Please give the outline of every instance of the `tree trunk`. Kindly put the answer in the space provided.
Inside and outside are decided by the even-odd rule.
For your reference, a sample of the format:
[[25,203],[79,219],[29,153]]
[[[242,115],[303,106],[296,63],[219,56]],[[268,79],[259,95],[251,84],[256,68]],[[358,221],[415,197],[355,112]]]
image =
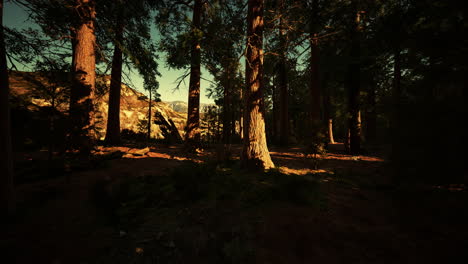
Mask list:
[[333,129],[333,119],[331,115],[332,109],[331,93],[331,89],[328,84],[329,78],[329,74],[328,72],[324,74],[323,86],[324,94],[323,98],[324,102],[323,101],[324,111],[324,119],[327,129],[326,133],[328,138],[328,142],[334,144]]
[[229,144],[231,140],[231,110],[232,112],[231,105],[231,73],[230,69],[231,65],[229,61],[228,61],[224,67],[225,74],[224,87],[223,110],[223,140],[225,144]]
[[393,163],[395,171],[395,176],[398,177],[399,171],[400,144],[399,139],[399,128],[400,122],[399,118],[400,114],[400,108],[401,86],[400,84],[401,80],[401,50],[398,44],[394,52],[394,65],[392,94],[393,100],[393,114],[391,122],[391,143],[392,147],[391,152],[391,159]]
[[70,141],[72,149],[78,149],[82,153],[88,153],[91,149],[95,140],[94,123],[93,103],[95,87],[95,34],[94,30],[95,10],[95,1],[91,0],[76,0],[78,12],[81,17],[81,24],[77,27],[73,63],[72,67],[73,75],[70,103],[70,114],[71,126]]
[[360,91],[360,62],[359,64],[360,56],[359,29],[360,20],[359,19],[359,12],[355,21],[355,28],[353,28],[352,36],[351,51],[351,62],[348,67],[348,107],[349,117],[348,121],[349,133],[349,150],[350,154],[357,155],[360,153],[361,143],[361,126],[359,114],[360,108],[360,101],[359,97]]
[[151,128],[152,106],[152,101],[151,103],[152,97],[152,93],[151,88],[150,86],[149,93],[149,100],[148,117],[148,123],[147,132],[147,136],[148,144],[151,138]]
[[188,148],[196,148],[200,143],[200,80],[201,72],[200,68],[201,60],[201,52],[200,41],[197,33],[200,29],[202,6],[202,0],[194,0],[192,27],[192,35],[191,60],[191,69],[189,86],[188,109],[186,130],[185,139],[185,143]]
[[120,106],[121,88],[122,66],[122,55],[123,35],[123,31],[124,27],[122,23],[119,23],[116,28],[116,37],[115,35],[116,42],[114,45],[114,51],[112,64],[111,79],[109,94],[108,113],[107,127],[106,134],[106,143],[113,145],[120,143]]
[[[284,33],[284,20],[282,15],[279,22],[279,32],[280,46],[281,54],[280,52],[279,71],[280,103],[280,135],[279,139],[281,146],[287,146],[289,139],[289,125],[288,102],[288,90],[287,67],[287,41],[286,37]],[[284,0],[281,0],[279,4],[280,10],[284,10]]]
[[263,0],[248,0],[247,35],[246,76],[247,87],[245,97],[245,119],[244,140],[242,158],[243,167],[263,170],[275,167],[268,151],[265,129],[265,112],[263,98],[263,29],[264,25],[263,20]]
[[320,95],[321,97],[320,91],[319,68],[319,51],[318,40],[316,34],[310,39],[311,51],[311,81],[310,85],[311,107],[311,118],[312,128],[316,129],[320,124],[320,118],[321,111],[320,102],[321,102]]
[[279,140],[280,136],[279,130],[280,124],[280,117],[279,112],[280,109],[278,100],[279,98],[277,86],[276,78],[273,78],[273,84],[271,88],[272,92],[272,114],[273,118],[271,126],[271,138],[273,142],[277,143],[281,140]]
[[13,174],[12,151],[11,128],[9,104],[9,83],[6,56],[6,51],[4,39],[3,22],[3,0],[0,0],[0,123],[1,127],[0,132],[0,197],[0,210],[7,215],[13,214],[15,208],[14,189]]
[[376,140],[377,132],[377,125],[376,102],[376,97],[375,84],[373,80],[371,80],[371,82],[368,88],[367,99],[367,106],[365,118],[365,126],[366,130],[365,135],[366,141],[370,142],[374,142]]
[[[244,114],[245,112],[243,107],[240,107],[239,116],[239,136],[242,141],[244,137]],[[245,101],[244,97],[245,97],[244,89],[241,85],[240,90],[240,99],[241,103]],[[246,68],[247,70],[247,65]]]

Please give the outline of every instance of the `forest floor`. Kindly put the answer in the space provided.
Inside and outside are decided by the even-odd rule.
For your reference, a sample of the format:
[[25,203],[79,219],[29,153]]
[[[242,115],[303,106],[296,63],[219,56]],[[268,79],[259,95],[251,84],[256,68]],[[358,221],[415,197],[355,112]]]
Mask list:
[[[223,158],[227,153],[215,147],[198,154],[185,154],[181,146],[152,146],[150,154],[125,158],[101,155],[90,161],[65,162],[56,170],[51,170],[43,153],[30,154],[17,162],[21,178],[17,188],[18,212],[15,220],[4,225],[6,231],[0,237],[0,259],[2,263],[299,263],[454,263],[458,259],[467,259],[468,215],[466,208],[468,191],[464,184],[438,186],[424,185],[393,185],[389,165],[379,153],[357,156],[344,155],[342,144],[330,145],[330,151],[319,158],[316,170],[313,159],[305,157],[301,148],[270,148],[272,158],[278,168],[270,172],[253,174],[240,169],[238,163],[240,146],[233,146],[228,152],[233,153],[227,162]],[[48,177],[31,177],[37,170]]]

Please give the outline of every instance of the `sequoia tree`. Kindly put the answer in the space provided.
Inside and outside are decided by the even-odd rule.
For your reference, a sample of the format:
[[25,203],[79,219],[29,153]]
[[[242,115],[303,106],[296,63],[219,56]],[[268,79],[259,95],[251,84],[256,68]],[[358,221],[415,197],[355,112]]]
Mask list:
[[71,147],[79,149],[82,152],[87,152],[91,150],[94,137],[93,124],[94,126],[93,113],[93,100],[95,88],[95,79],[96,75],[95,70],[95,30],[94,26],[95,18],[95,0],[75,0],[76,13],[80,15],[80,23],[76,26],[75,33],[73,56],[72,71],[73,76],[70,103],[70,121],[71,126],[70,139]]
[[263,98],[263,29],[264,25],[263,18],[263,0],[248,0],[247,31],[247,42],[246,67],[246,85],[244,121],[244,140],[242,156],[242,160],[243,166],[252,169],[259,169],[263,170],[275,167],[269,153],[266,140],[265,127],[265,112]]

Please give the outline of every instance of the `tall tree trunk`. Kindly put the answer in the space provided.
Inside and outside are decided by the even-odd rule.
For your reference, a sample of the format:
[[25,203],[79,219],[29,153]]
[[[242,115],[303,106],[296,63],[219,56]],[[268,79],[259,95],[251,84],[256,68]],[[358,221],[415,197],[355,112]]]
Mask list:
[[147,136],[148,144],[151,138],[151,125],[152,119],[151,121],[152,113],[152,90],[150,86],[149,91],[149,99],[148,116],[148,123],[147,132]]
[[[321,101],[319,71],[319,47],[318,36],[316,33],[316,24],[318,20],[319,5],[318,0],[312,0],[312,19],[311,23],[310,44],[311,51],[310,64],[310,100],[311,105],[310,112],[310,121],[312,129],[319,129],[321,116],[321,109],[320,105]],[[318,135],[319,131],[312,131],[314,133]]]
[[[280,47],[281,51],[280,53],[279,70],[280,104],[280,144],[284,146],[288,145],[289,137],[289,125],[288,102],[288,90],[287,67],[287,40],[285,35],[284,20],[282,15],[279,22],[279,31]],[[284,0],[280,0],[279,5],[279,10],[284,10]]]
[[[239,136],[242,141],[244,138],[244,132],[245,128],[244,123],[244,118],[245,112],[243,107],[240,107],[239,116]],[[240,90],[240,98],[241,104],[245,101],[244,97],[245,97],[244,89],[241,85]],[[247,70],[247,66],[246,64],[246,68]]]
[[395,180],[397,180],[399,176],[400,171],[399,167],[400,149],[400,138],[399,134],[400,128],[399,129],[400,123],[400,109],[401,101],[400,103],[401,93],[401,48],[397,44],[394,51],[394,62],[392,95],[393,99],[393,113],[391,123],[391,143],[392,147],[391,152],[391,159],[393,163]]
[[277,143],[279,142],[280,134],[279,130],[280,124],[280,117],[279,113],[280,111],[279,102],[279,98],[276,80],[276,78],[273,78],[273,84],[271,88],[272,92],[272,112],[273,118],[271,126],[271,138],[273,142]]
[[310,85],[311,107],[311,118],[312,128],[317,129],[320,124],[321,109],[320,105],[321,99],[320,89],[319,70],[319,49],[317,36],[316,34],[310,39],[311,51],[311,81]]
[[88,153],[91,149],[95,140],[94,125],[94,116],[93,103],[95,87],[95,34],[94,30],[95,14],[95,0],[77,0],[76,3],[78,11],[76,12],[80,14],[81,23],[77,28],[76,35],[74,55],[72,68],[73,72],[73,76],[70,103],[70,110],[71,130],[70,134],[71,140],[71,147],[75,149],[79,149],[81,153]]
[[122,56],[123,34],[124,27],[123,23],[119,23],[116,28],[116,32],[115,39],[113,59],[112,63],[111,80],[109,93],[108,114],[107,126],[106,135],[106,143],[114,145],[120,143],[120,106],[121,88],[122,66]]
[[202,6],[202,0],[194,0],[193,16],[192,23],[192,35],[191,60],[191,69],[189,86],[188,107],[187,121],[185,139],[185,143],[188,148],[196,148],[200,143],[200,80],[201,72],[200,68],[201,60],[201,52],[200,41],[197,33],[200,29]]
[[231,64],[229,60],[224,67],[225,74],[224,87],[223,110],[223,140],[225,144],[229,144],[231,140],[231,119],[230,121],[232,108],[231,107],[231,92],[232,94],[231,87]]
[[323,95],[324,117],[325,125],[327,128],[326,135],[327,133],[328,142],[333,144],[335,143],[333,135],[333,119],[331,115],[332,109],[331,90],[330,86],[328,85],[329,81],[329,74],[328,72],[324,74],[323,84],[324,96]]
[[360,101],[359,97],[360,91],[360,42],[359,37],[360,15],[358,12],[357,15],[354,27],[352,32],[351,55],[352,62],[348,65],[348,107],[349,117],[348,121],[349,133],[349,150],[350,154],[357,155],[360,153],[361,143],[361,126],[359,114],[360,110]]
[[259,169],[263,170],[275,167],[268,151],[265,129],[265,112],[263,98],[263,29],[264,25],[263,18],[263,0],[248,0],[247,33],[246,78],[247,86],[245,97],[245,121],[244,140],[242,158],[242,163],[244,167],[252,169]]
[[1,127],[0,132],[0,197],[0,211],[7,215],[11,215],[14,211],[15,207],[14,190],[12,152],[11,128],[9,104],[9,83],[6,56],[6,51],[4,39],[3,22],[3,0],[0,0],[0,123]]
[[367,105],[365,119],[365,126],[366,130],[365,135],[366,141],[370,142],[374,142],[376,140],[377,132],[377,124],[376,103],[376,99],[375,82],[376,81],[372,80],[371,81],[368,88],[367,97]]

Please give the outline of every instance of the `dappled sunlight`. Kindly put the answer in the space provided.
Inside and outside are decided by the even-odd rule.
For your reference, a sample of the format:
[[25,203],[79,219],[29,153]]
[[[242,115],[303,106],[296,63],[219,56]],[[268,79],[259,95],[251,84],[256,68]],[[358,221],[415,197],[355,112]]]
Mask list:
[[282,173],[290,175],[292,174],[297,175],[303,175],[312,174],[316,175],[325,174],[329,174],[333,172],[323,169],[317,169],[317,170],[305,168],[301,169],[298,169],[290,168],[286,166],[280,166],[279,169]]

